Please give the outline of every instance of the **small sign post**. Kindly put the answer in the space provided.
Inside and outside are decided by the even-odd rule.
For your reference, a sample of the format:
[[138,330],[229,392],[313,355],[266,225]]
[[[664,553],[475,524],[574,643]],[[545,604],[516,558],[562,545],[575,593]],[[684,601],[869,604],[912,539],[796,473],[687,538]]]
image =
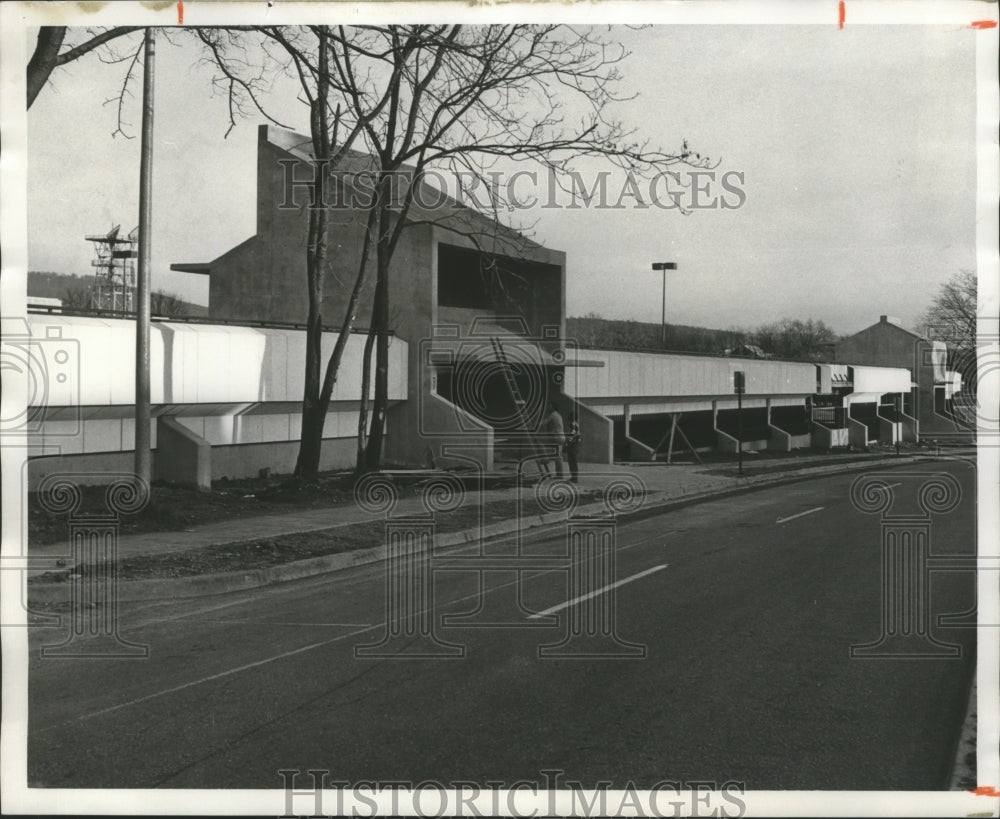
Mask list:
[[745,391],[745,371],[734,371],[733,376],[733,387],[737,397],[738,405],[737,428],[738,452],[738,472],[741,477],[743,473],[742,462],[742,396]]

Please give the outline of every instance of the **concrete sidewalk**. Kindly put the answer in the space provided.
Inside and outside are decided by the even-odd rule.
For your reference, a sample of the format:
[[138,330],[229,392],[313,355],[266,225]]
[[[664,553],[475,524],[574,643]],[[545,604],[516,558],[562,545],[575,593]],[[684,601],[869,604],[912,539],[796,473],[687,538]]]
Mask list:
[[[883,464],[896,465],[935,457],[932,453],[897,456],[880,453],[848,453],[758,460],[752,455],[744,456],[745,468],[755,474],[740,478],[716,473],[734,471],[736,464],[718,463],[705,465],[648,463],[604,465],[581,463],[579,490],[602,490],[617,475],[632,475],[646,488],[645,505],[705,495],[786,478]],[[307,509],[278,514],[231,519],[178,531],[168,531],[122,536],[118,539],[120,558],[167,553],[340,527],[381,519],[380,515],[368,513],[349,500],[320,509]],[[465,506],[517,500],[519,491],[526,500],[534,497],[533,487],[492,489],[467,495]],[[34,557],[60,557],[68,554],[68,543],[29,545],[29,554]],[[421,499],[414,493],[400,498],[393,515],[420,514],[425,511]]]

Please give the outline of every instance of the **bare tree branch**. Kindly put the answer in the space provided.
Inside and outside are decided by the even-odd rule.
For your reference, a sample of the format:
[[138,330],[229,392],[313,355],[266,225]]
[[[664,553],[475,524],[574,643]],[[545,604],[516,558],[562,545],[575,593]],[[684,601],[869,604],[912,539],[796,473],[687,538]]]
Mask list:
[[27,66],[27,108],[30,109],[41,90],[49,79],[54,69],[78,59],[84,55],[116,39],[142,29],[142,27],[116,27],[107,29],[95,34],[91,32],[91,36],[86,40],[60,53],[67,31],[66,27],[41,27],[35,48]]

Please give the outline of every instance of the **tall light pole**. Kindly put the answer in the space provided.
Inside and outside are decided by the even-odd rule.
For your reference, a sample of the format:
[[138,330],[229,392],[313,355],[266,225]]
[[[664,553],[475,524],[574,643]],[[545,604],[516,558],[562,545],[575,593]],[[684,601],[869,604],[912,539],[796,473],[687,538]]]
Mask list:
[[652,264],[652,271],[662,271],[663,275],[663,290],[662,301],[661,324],[661,344],[665,349],[666,345],[666,324],[665,319],[666,295],[666,270],[677,270],[677,263],[673,262],[660,262]]
[[138,477],[148,483],[151,479],[150,356],[149,344],[151,311],[150,288],[152,175],[155,27],[146,27],[144,44],[139,207],[137,284],[135,305],[136,319],[134,470]]

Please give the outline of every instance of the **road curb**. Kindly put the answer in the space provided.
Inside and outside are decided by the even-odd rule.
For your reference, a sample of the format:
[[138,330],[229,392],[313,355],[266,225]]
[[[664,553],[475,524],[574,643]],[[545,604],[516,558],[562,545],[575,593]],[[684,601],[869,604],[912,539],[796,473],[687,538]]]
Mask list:
[[[120,603],[209,596],[254,589],[384,561],[387,549],[384,545],[301,560],[266,568],[162,579],[118,581],[117,598]],[[639,519],[700,503],[806,479],[865,470],[878,466],[904,466],[911,463],[939,460],[938,455],[915,455],[901,461],[895,456],[840,465],[809,467],[772,476],[765,475],[746,478],[743,483],[675,497],[663,492],[647,494],[643,505],[634,511],[621,514],[618,518]],[[562,522],[565,518],[564,511],[530,515],[525,521],[507,520],[487,525],[480,531],[478,527],[437,535],[434,549],[466,545],[479,540],[503,536],[518,530],[527,531]],[[70,593],[70,582],[27,584],[28,603],[39,604],[66,603]],[[606,507],[600,501],[575,509],[577,515],[594,515],[606,513]]]

